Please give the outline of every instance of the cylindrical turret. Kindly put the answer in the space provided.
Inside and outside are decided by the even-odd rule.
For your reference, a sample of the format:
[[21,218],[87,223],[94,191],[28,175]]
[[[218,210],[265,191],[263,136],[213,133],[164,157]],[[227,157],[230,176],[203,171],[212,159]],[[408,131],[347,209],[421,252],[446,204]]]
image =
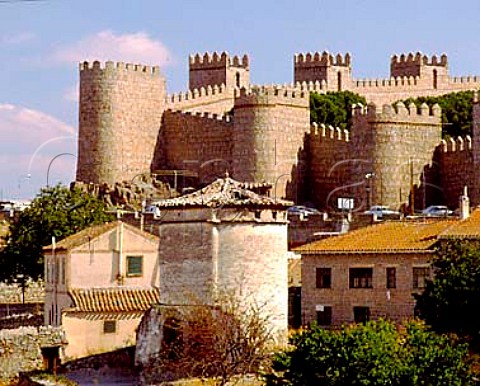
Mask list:
[[113,62],[107,62],[103,69],[98,61],[91,65],[87,62],[80,64],[80,97],[77,180],[89,183],[107,183],[112,184],[118,181],[128,181],[138,175],[150,172],[151,165],[161,123],[161,119],[165,104],[165,82],[158,67],[152,67],[120,63],[115,66]]

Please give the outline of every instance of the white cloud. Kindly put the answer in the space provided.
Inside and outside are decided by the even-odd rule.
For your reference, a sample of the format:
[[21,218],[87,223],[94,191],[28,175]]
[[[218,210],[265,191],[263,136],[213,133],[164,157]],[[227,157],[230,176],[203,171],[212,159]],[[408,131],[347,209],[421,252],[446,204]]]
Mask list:
[[2,137],[0,144],[0,188],[3,196],[30,196],[38,192],[40,187],[46,184],[48,166],[55,156],[63,153],[66,155],[54,160],[49,176],[52,181],[63,181],[68,184],[74,178],[76,145],[75,129],[54,117],[43,112],[9,104],[0,104],[0,130]]
[[22,32],[20,33],[0,36],[0,45],[18,45],[32,40],[36,37],[33,33],[27,32]]
[[75,62],[99,60],[100,61],[121,61],[164,66],[170,63],[171,59],[171,55],[169,51],[162,42],[152,39],[146,32],[139,32],[131,34],[121,34],[117,35],[109,29],[84,38],[71,46],[59,49],[53,54],[53,59],[58,62]]

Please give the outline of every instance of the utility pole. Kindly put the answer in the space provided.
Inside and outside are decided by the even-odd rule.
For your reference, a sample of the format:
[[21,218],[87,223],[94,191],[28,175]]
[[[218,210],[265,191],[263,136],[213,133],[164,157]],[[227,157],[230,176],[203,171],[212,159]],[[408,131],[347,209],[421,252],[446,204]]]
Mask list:
[[413,162],[410,158],[409,164],[410,163],[410,207],[410,214],[413,215],[414,215],[414,210],[415,206],[414,201],[414,189],[413,170]]

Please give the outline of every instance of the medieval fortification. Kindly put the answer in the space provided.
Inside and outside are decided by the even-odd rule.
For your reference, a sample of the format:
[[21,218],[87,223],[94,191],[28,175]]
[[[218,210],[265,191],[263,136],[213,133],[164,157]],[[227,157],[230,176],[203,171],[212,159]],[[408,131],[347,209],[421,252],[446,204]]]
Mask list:
[[[287,85],[251,85],[249,79],[250,67],[249,58],[217,53],[189,56],[189,91],[173,95],[166,95],[166,81],[158,67],[108,62],[81,63],[80,68],[80,106],[77,180],[85,183],[110,184],[121,181],[133,181],[151,173],[169,173],[194,176],[201,186],[228,172],[237,180],[248,182],[265,182],[273,184],[271,195],[300,202],[310,200],[323,209],[337,208],[338,198],[353,198],[356,210],[375,204],[389,205],[396,208],[444,203],[455,209],[464,186],[468,186],[473,206],[480,204],[480,132],[480,107],[475,100],[473,137],[443,140],[440,107],[392,105],[394,101],[410,97],[443,95],[450,92],[480,89],[480,77],[453,77],[449,76],[447,55],[428,57],[419,53],[391,57],[389,79],[363,80],[352,79],[351,55],[332,55],[325,52],[294,55],[294,83]],[[350,131],[323,125],[310,124],[309,93],[348,90],[365,96],[368,106],[354,105],[352,127]]]

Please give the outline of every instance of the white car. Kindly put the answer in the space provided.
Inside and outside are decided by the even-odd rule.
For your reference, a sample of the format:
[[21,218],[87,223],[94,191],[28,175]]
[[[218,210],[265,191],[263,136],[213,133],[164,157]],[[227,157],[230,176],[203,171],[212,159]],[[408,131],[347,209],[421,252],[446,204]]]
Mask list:
[[296,205],[298,206],[293,206],[288,208],[287,211],[288,214],[301,215],[302,213],[305,217],[306,216],[314,214],[320,214],[321,212],[314,208],[307,207],[302,205]]
[[428,207],[422,211],[422,214],[429,217],[444,217],[453,215],[453,211],[447,208],[449,207],[442,205],[433,205]]
[[371,215],[376,215],[377,218],[381,218],[384,216],[399,216],[400,212],[392,210],[388,206],[376,205],[374,206],[373,206],[368,210],[363,213]]

